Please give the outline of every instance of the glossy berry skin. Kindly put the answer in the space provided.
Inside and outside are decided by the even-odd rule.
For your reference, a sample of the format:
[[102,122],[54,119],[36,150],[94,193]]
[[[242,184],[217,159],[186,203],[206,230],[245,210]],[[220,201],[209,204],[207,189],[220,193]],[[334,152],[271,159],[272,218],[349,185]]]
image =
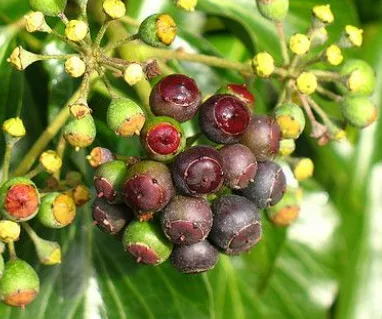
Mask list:
[[248,147],[253,153],[258,161],[264,161],[272,159],[276,156],[279,150],[279,143],[281,134],[279,126],[274,118],[268,116],[262,115],[257,115],[252,118],[247,130],[240,141],[240,143]]
[[259,209],[268,208],[277,204],[282,198],[286,190],[286,179],[281,167],[277,164],[271,161],[267,161],[258,163],[258,170],[254,182],[249,184],[248,187],[242,190],[244,196],[255,203]]
[[173,74],[164,78],[155,85],[151,92],[150,99],[150,105],[153,113],[158,116],[168,116],[173,118],[179,122],[184,122],[193,118],[197,112],[201,104],[202,97],[196,82],[191,78],[181,74]]
[[246,85],[244,84],[229,84],[222,86],[217,92],[217,94],[229,94],[234,96],[238,98],[247,105],[251,112],[253,110],[255,103],[256,100],[254,95],[248,90]]
[[226,144],[232,144],[238,142],[245,132],[250,122],[250,112],[245,104],[238,98],[232,95],[226,94],[222,94],[213,96],[204,102],[201,107],[199,119],[200,128],[207,138],[217,143]]
[[225,195],[214,201],[212,208],[214,215],[214,220],[212,229],[210,233],[209,240],[220,250],[226,254],[231,255],[239,254],[252,248],[261,239],[262,231],[260,216],[256,205],[247,199],[237,195]]
[[220,149],[219,152],[222,158],[223,162],[223,167],[225,174],[225,184],[229,187],[233,189],[239,189],[247,187],[250,182],[254,180],[257,170],[257,162],[256,158],[253,154],[249,148],[241,144],[234,144],[232,145],[227,145]]
[[182,126],[175,120],[166,116],[158,117],[148,120],[142,130],[140,136],[140,141],[150,158],[159,161],[167,162],[170,161],[183,150],[186,144],[186,139]]
[[102,197],[106,199],[109,202],[113,204],[122,202],[121,188],[127,174],[127,168],[124,162],[119,160],[115,160],[103,164],[99,167],[95,173],[94,178],[94,185],[97,192],[97,197],[101,198]]
[[126,225],[134,219],[134,215],[131,209],[125,205],[112,205],[108,203],[105,199],[101,198],[97,198],[94,202],[92,208],[92,215],[95,225],[101,230],[111,235],[115,235],[122,231]]
[[217,263],[219,258],[219,253],[216,248],[211,245],[207,240],[205,240],[191,245],[183,246],[175,246],[171,255],[171,262],[174,267],[179,271],[186,274],[196,274],[208,271],[213,269]]
[[162,229],[167,238],[172,242],[179,245],[190,245],[205,239],[210,231],[212,226],[213,215],[207,201],[203,198],[195,198],[180,196],[175,196],[161,214],[161,223]]
[[160,211],[168,204],[170,200],[175,194],[175,189],[171,177],[171,173],[165,164],[159,162],[149,161],[143,161],[138,163],[129,169],[127,176],[123,185],[123,189],[124,199],[127,205],[134,209],[135,213],[140,220],[150,219],[153,213]]
[[183,194],[197,197],[217,192],[223,184],[224,180],[224,175],[222,159],[219,153],[211,147],[207,146],[195,146],[178,155],[172,169],[172,175],[176,186]]

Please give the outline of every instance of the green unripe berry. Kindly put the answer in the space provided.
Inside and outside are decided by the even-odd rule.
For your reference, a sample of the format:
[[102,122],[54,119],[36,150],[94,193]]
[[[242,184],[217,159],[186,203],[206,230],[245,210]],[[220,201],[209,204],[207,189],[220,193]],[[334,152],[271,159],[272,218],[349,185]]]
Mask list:
[[175,22],[171,16],[167,14],[155,14],[146,18],[141,24],[138,32],[138,36],[140,40],[151,46],[155,47],[159,47],[168,46],[175,40],[177,33],[177,27]]
[[370,125],[376,121],[378,117],[378,111],[374,104],[370,100],[368,97],[363,96],[353,97],[349,96],[345,97],[341,103],[341,111],[345,119],[353,126],[358,128],[362,128],[366,127]]
[[366,62],[362,60],[353,59],[346,62],[343,66],[340,73],[345,79],[346,92],[351,95],[370,95],[374,92],[376,85],[376,78],[375,73],[372,67]]
[[137,262],[152,265],[157,265],[167,260],[172,252],[173,245],[164,235],[160,226],[152,222],[146,222],[132,221],[127,227],[124,233],[122,242],[125,250],[133,256]]
[[65,9],[67,2],[67,0],[29,0],[29,6],[30,6],[32,10],[41,12],[45,15],[50,16],[56,16],[63,12]]
[[273,21],[283,21],[285,18],[288,12],[289,6],[289,0],[255,0],[257,1],[257,5],[260,12],[266,19]]
[[65,126],[64,131],[64,137],[68,143],[77,149],[87,147],[93,143],[96,135],[96,128],[93,117],[91,115],[87,115],[80,119],[72,118],[70,122]]
[[0,281],[0,297],[4,303],[10,306],[20,307],[24,307],[34,300],[39,292],[40,286],[39,278],[36,272],[29,264],[22,260],[18,259],[13,259],[6,263],[3,276]]
[[142,128],[145,122],[145,116],[143,111],[140,106],[130,99],[124,98],[118,98],[112,100],[108,108],[107,115],[107,123],[110,128],[119,136],[127,138],[133,136],[134,134],[139,135]]
[[295,104],[291,103],[286,103],[276,108],[275,113],[276,120],[281,129],[282,138],[287,139],[297,139],[301,134],[305,127],[305,117],[303,112],[300,107]]

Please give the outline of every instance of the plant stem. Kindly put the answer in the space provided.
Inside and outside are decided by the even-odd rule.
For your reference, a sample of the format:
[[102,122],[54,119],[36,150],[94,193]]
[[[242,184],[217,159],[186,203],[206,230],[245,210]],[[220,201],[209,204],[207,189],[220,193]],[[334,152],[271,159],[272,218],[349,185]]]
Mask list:
[[16,250],[15,249],[14,243],[13,241],[8,243],[8,248],[9,256],[11,260],[16,260],[17,258]]
[[22,222],[21,224],[24,229],[25,230],[32,241],[35,242],[39,239],[39,237],[29,224],[26,222]]
[[52,29],[51,34],[53,35],[59,39],[67,44],[75,50],[81,52],[83,51],[81,47],[77,44],[65,38],[66,37],[60,34],[55,30]]
[[[66,139],[65,141],[64,135],[62,132],[57,146],[56,151],[59,157],[63,160],[64,155],[67,144]],[[58,180],[60,180],[61,171],[61,167],[59,170],[54,173],[54,177]]]
[[134,27],[138,27],[140,26],[140,22],[129,16],[125,16],[121,18],[121,21],[125,23]]
[[99,48],[103,38],[109,26],[112,21],[112,20],[109,19],[107,17],[106,19],[102,25],[97,35],[96,39],[94,43],[94,47],[97,48]]
[[329,118],[324,110],[309,96],[306,97],[306,98],[309,104],[316,113],[321,117],[325,124],[330,125],[334,125],[334,124]]
[[314,74],[319,80],[326,81],[333,81],[333,82],[338,80],[341,79],[341,75],[335,72],[319,70],[311,70],[310,72]]
[[317,92],[321,94],[338,103],[342,101],[343,99],[343,97],[332,92],[319,85],[317,88]]
[[12,153],[13,145],[12,143],[7,142],[5,147],[5,151],[3,165],[3,173],[2,180],[0,184],[0,186],[5,182],[8,180],[11,157]]
[[29,172],[23,176],[29,179],[32,179],[33,178],[41,172],[43,171],[43,167],[42,167],[39,165],[37,166]]
[[134,35],[128,36],[119,40],[112,42],[109,43],[103,50],[104,53],[106,53],[115,49],[127,43],[135,40],[138,39],[138,34],[136,34]]
[[286,38],[282,22],[278,22],[277,21],[276,26],[280,41],[281,49],[282,54],[284,62],[284,65],[289,65],[290,61],[287,44]]

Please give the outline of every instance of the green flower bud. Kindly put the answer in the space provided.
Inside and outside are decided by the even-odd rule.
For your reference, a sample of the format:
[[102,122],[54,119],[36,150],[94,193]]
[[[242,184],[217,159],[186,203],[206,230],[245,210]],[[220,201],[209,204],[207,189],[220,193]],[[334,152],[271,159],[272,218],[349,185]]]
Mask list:
[[310,40],[307,35],[298,33],[291,36],[289,43],[289,47],[292,52],[298,55],[304,55],[309,51],[310,47]]
[[290,155],[295,151],[296,147],[295,140],[293,139],[282,139],[280,142],[279,155],[283,157],[289,156]]
[[375,73],[373,69],[366,61],[353,59],[346,62],[343,66],[340,72],[345,79],[346,93],[347,93],[353,96],[360,95],[370,95],[374,92],[376,85],[376,78]]
[[76,78],[80,77],[85,73],[86,69],[86,65],[84,61],[80,58],[76,56],[71,56],[73,57],[68,58],[65,63],[65,69],[66,73],[72,77]]
[[45,195],[42,199],[41,206],[37,216],[40,222],[46,227],[56,229],[62,228],[72,223],[76,215],[76,207],[74,202],[72,198],[68,195],[56,192]]
[[42,59],[40,56],[30,52],[24,49],[20,46],[19,46],[15,48],[11,54],[11,55],[7,60],[7,62],[11,63],[13,67],[14,67],[18,70],[24,70],[31,64]]
[[256,75],[263,78],[267,78],[274,72],[275,66],[273,57],[268,53],[266,52],[262,52],[260,53],[259,53],[253,58],[252,63],[252,68]]
[[289,0],[256,0],[258,8],[261,14],[267,19],[273,21],[283,21],[285,18],[288,12],[289,6]]
[[13,221],[7,220],[1,220],[0,223],[0,240],[5,243],[8,243],[13,242],[18,240],[20,235],[21,230],[19,224]]
[[155,14],[146,18],[141,24],[138,33],[139,39],[140,39],[147,44],[154,47],[168,46],[175,40],[177,33],[177,27],[175,22],[172,17],[167,14]]
[[362,128],[366,127],[370,125],[376,121],[378,117],[378,110],[368,97],[364,96],[354,97],[349,96],[345,97],[341,103],[341,111],[345,119],[353,126],[358,128]]
[[303,112],[300,107],[295,104],[291,103],[287,103],[282,105],[281,105],[276,108],[275,113],[276,120],[281,130],[282,138],[287,139],[296,139],[300,136],[303,131],[305,127],[305,117]]
[[50,16],[56,16],[63,12],[65,9],[67,2],[67,0],[29,0],[29,6],[30,6],[32,10],[41,12],[45,15]]
[[143,110],[135,102],[130,99],[124,98],[118,98],[112,100],[108,108],[107,113],[107,121],[108,125],[118,136],[125,137],[130,137],[135,134],[138,136],[145,122],[145,116]]
[[0,189],[0,211],[9,219],[20,222],[29,220],[37,214],[40,204],[40,199],[38,190],[34,183],[28,179],[20,177],[16,177],[7,181]]
[[53,265],[60,264],[61,262],[61,249],[60,245],[56,242],[46,240],[41,238],[36,235],[36,236],[33,240],[35,246],[36,252],[40,262],[41,263],[45,265]]
[[73,118],[64,128],[64,137],[68,143],[77,149],[87,147],[93,143],[96,135],[96,129],[93,117],[90,114],[80,119]]
[[299,91],[303,94],[307,94],[308,95],[312,94],[316,91],[317,87],[317,79],[315,75],[313,73],[309,72],[303,72],[297,79],[297,87]]
[[34,300],[39,293],[40,287],[39,277],[35,271],[29,264],[22,260],[18,259],[14,259],[9,261],[6,263],[3,276],[0,281],[0,297],[4,303],[10,306],[19,307],[23,308]]

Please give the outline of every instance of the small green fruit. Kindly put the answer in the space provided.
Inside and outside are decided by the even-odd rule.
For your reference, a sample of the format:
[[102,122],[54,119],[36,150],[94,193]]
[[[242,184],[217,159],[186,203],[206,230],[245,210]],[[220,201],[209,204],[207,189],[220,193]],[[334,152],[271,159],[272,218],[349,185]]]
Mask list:
[[146,222],[132,221],[127,227],[123,236],[123,245],[125,250],[135,258],[136,262],[151,265],[157,265],[162,263],[168,259],[172,251],[173,245],[164,235],[159,225],[152,222]]
[[378,111],[374,104],[370,100],[369,98],[364,96],[354,97],[349,96],[345,97],[341,103],[341,111],[345,119],[353,126],[358,128],[362,128],[366,127],[370,125],[376,121],[378,117]]
[[300,136],[303,131],[305,127],[305,117],[303,112],[300,107],[295,104],[291,103],[286,103],[276,108],[275,113],[276,120],[281,130],[282,138],[287,139],[296,139]]
[[267,212],[269,219],[277,226],[288,226],[294,222],[298,217],[301,209],[302,191],[301,189],[288,188],[284,196],[280,202],[274,206],[268,209]]
[[87,147],[93,143],[96,135],[96,128],[93,117],[91,115],[87,115],[80,119],[76,119],[73,117],[69,123],[65,126],[64,131],[64,137],[68,143],[77,149]]
[[257,5],[260,12],[266,19],[273,21],[283,21],[285,18],[288,12],[289,6],[289,0],[255,0],[257,1]]
[[39,237],[38,237],[33,240],[35,246],[36,252],[40,262],[41,263],[48,266],[59,264],[61,263],[61,249],[60,245],[56,242],[46,240]]
[[341,74],[345,79],[346,92],[351,95],[365,95],[369,96],[374,92],[376,85],[376,80],[375,73],[372,67],[366,62],[362,60],[352,59],[345,63],[341,70]]
[[154,47],[158,47],[169,46],[175,40],[177,33],[177,27],[175,22],[171,16],[167,14],[155,14],[146,18],[141,24],[138,33],[139,39],[140,39],[147,44]]
[[32,10],[41,12],[45,15],[50,16],[56,16],[63,12],[64,11],[67,4],[67,0],[29,0],[29,6],[30,6]]
[[40,286],[39,278],[36,272],[29,264],[22,260],[18,259],[14,259],[9,261],[6,263],[3,276],[0,281],[0,297],[4,303],[10,306],[21,307],[23,308],[34,300],[39,292]]
[[142,128],[145,122],[145,116],[143,110],[133,101],[129,99],[125,98],[118,98],[112,100],[108,108],[107,115],[107,122],[109,127],[119,136],[127,138],[133,136],[134,134],[139,135]]

